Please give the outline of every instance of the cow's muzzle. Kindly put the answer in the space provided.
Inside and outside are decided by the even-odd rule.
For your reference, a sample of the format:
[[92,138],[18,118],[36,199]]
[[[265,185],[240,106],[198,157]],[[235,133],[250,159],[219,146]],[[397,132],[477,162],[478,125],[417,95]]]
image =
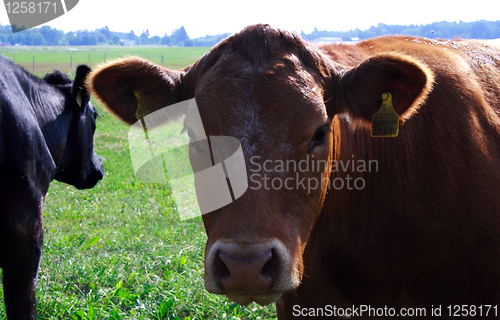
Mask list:
[[94,187],[103,177],[104,170],[103,169],[103,165],[101,159],[95,152],[92,157],[92,165],[84,169],[84,173],[81,177],[81,182],[75,185],[76,188],[81,189],[89,189]]
[[275,239],[269,241],[254,243],[231,241],[217,241],[207,253],[205,264],[205,287],[210,293],[223,294],[236,303],[246,305],[254,301],[261,305],[265,305],[274,302],[279,299],[283,292],[290,290],[298,286],[299,282],[299,276],[293,265],[293,260],[282,242]]

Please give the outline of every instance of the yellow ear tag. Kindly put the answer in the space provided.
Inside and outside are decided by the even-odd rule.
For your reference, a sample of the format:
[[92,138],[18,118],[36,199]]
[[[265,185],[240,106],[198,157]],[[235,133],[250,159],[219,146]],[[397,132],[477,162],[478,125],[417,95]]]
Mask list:
[[372,118],[371,137],[397,137],[398,135],[400,123],[399,119],[399,115],[394,109],[392,103],[392,95],[388,92],[382,95],[383,102],[381,108],[374,114]]
[[142,95],[139,91],[134,91],[135,96],[137,100],[137,109],[135,115],[138,120],[139,120],[147,115],[152,112],[154,111],[152,110],[150,110],[145,102],[145,100]]

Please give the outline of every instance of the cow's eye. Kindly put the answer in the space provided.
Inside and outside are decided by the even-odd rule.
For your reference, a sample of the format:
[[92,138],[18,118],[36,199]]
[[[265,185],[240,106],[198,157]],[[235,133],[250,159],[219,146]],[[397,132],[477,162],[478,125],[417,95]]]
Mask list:
[[326,125],[317,129],[311,140],[308,145],[308,153],[311,153],[314,149],[314,148],[323,144],[325,140],[327,134],[330,129],[328,125]]

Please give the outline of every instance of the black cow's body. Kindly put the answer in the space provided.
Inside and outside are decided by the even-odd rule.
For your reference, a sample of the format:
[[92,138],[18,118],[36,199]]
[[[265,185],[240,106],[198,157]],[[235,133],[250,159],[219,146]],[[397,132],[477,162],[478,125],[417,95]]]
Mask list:
[[83,81],[90,69],[84,65],[78,68],[74,83],[66,76],[58,71],[46,76],[44,80],[37,78],[9,60],[0,55],[0,266],[3,270],[4,296],[8,319],[34,319],[36,315],[34,289],[43,240],[42,211],[45,198],[52,178],[74,185],[79,189],[92,187],[103,177],[103,167],[99,157],[94,153],[93,142],[96,113],[83,86]]

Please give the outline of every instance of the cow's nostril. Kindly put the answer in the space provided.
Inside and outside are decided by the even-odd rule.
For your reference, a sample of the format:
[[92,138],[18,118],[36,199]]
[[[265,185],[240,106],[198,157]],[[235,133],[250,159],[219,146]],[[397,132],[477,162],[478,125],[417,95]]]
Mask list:
[[221,285],[221,283],[229,278],[230,274],[230,273],[227,267],[220,257],[220,250],[216,253],[214,261],[214,275],[215,279],[217,279],[218,284]]
[[271,249],[271,258],[264,266],[261,271],[261,277],[265,280],[270,281],[272,284],[277,279],[279,275],[280,265],[280,260],[277,253],[275,249]]

